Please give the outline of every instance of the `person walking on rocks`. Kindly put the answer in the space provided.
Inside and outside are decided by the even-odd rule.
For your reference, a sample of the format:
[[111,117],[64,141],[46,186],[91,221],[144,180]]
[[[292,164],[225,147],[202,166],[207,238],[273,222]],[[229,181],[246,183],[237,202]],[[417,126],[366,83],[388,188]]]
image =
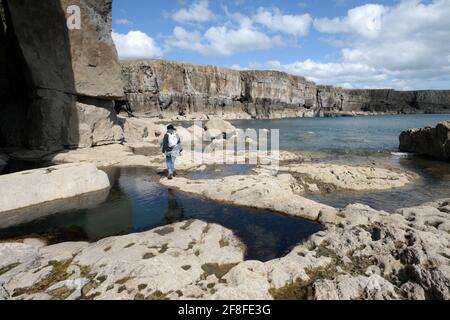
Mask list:
[[175,162],[177,157],[181,156],[183,149],[181,144],[181,140],[179,136],[176,131],[175,127],[172,125],[167,126],[167,132],[164,137],[162,145],[162,153],[165,154],[168,173],[168,179],[171,180],[176,174]]

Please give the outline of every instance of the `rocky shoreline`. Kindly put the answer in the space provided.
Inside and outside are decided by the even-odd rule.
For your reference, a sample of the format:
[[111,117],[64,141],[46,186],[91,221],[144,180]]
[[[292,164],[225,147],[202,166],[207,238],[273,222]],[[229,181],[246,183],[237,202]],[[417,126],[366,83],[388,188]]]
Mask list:
[[245,247],[230,231],[222,227],[195,220],[178,223],[139,234],[108,238],[95,243],[65,243],[49,246],[31,239],[12,243],[0,243],[0,299],[222,299],[240,300],[253,299],[333,299],[346,300],[369,299],[449,299],[450,278],[449,249],[450,240],[449,199],[426,204],[418,207],[402,209],[394,213],[376,211],[366,206],[352,205],[332,213],[323,222],[323,230],[312,236],[307,242],[297,245],[287,256],[264,263],[256,261],[243,261]]
[[[280,174],[270,175],[267,165],[257,165],[252,174],[225,177],[219,180],[182,177],[173,180],[161,179],[163,185],[199,195],[221,202],[242,206],[255,206],[320,222],[323,229],[304,243],[299,244],[286,256],[266,262],[244,260],[245,246],[231,231],[221,226],[193,220],[172,224],[142,233],[108,238],[94,243],[63,243],[49,246],[41,241],[29,239],[0,243],[0,299],[262,299],[449,299],[450,277],[450,199],[438,201],[389,213],[358,204],[350,205],[342,209],[333,208],[302,197],[306,192],[334,192],[347,189],[368,190],[400,187],[417,179],[414,174],[384,168],[313,163],[301,154],[281,152]],[[88,162],[103,168],[114,166],[146,166],[160,171],[165,167],[158,148],[158,136],[155,131],[150,131],[148,137],[154,137],[153,142],[134,143],[127,146],[113,145],[54,154],[42,153],[45,160],[59,163]],[[189,153],[180,159],[180,170],[188,172],[202,171],[205,164],[196,164]],[[223,164],[223,158],[212,154],[206,157],[206,164]],[[11,154],[16,158],[36,157],[37,153],[28,151]],[[149,153],[145,156],[134,154],[135,150],[146,147]],[[216,130],[229,132],[231,128],[219,122]],[[235,157],[249,157],[236,153]],[[343,179],[336,180],[336,174]]]
[[[412,184],[417,177],[411,173],[366,163],[356,166],[332,163],[315,163],[302,153],[280,152],[279,156],[255,151],[236,151],[212,152],[215,148],[240,139],[235,127],[220,119],[265,119],[297,117],[450,112],[450,91],[351,90],[317,85],[303,78],[273,71],[241,71],[157,60],[136,61],[119,63],[116,49],[112,40],[112,0],[76,0],[81,12],[83,31],[67,29],[65,9],[73,2],[66,0],[44,1],[4,1],[0,3],[3,12],[0,27],[0,58],[7,63],[0,64],[0,170],[14,161],[29,161],[59,166],[0,176],[0,226],[6,228],[69,209],[105,201],[110,184],[103,170],[113,167],[147,167],[159,178],[166,164],[158,146],[165,132],[163,120],[205,119],[205,127],[177,128],[184,142],[207,141],[210,152],[188,151],[180,158],[178,168],[188,174],[172,181],[161,179],[161,184],[221,202],[267,209],[320,222],[322,229],[283,257],[266,262],[244,261],[245,245],[229,230],[221,226],[197,220],[184,221],[141,233],[107,238],[93,243],[69,242],[52,245],[33,238],[0,242],[0,299],[236,299],[450,299],[450,198],[389,213],[358,204],[335,208],[307,199],[305,194],[334,192],[342,190],[386,190]],[[213,165],[225,165],[227,157],[235,161],[257,160],[248,173],[211,179],[196,179],[191,176]],[[114,108],[128,99],[136,114],[144,114],[147,118],[118,117]],[[404,141],[423,140],[413,131],[405,134]],[[419,135],[429,136],[433,129],[423,129]],[[245,145],[253,146],[256,142],[246,138]],[[428,154],[421,145],[415,152]],[[274,171],[279,161],[281,172]],[[446,144],[433,147],[448,149]]]

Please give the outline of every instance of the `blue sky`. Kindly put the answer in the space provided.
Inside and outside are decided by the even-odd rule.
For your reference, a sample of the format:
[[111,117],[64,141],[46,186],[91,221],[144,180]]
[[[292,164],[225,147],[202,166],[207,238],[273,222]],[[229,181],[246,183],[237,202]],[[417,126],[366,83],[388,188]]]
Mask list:
[[450,0],[380,0],[371,2],[359,0],[293,0],[289,1],[259,0],[173,0],[159,1],[137,0],[113,0],[113,36],[121,59],[158,58],[195,63],[216,65],[238,69],[272,69],[304,76],[320,84],[329,84],[352,88],[439,89],[450,89]]

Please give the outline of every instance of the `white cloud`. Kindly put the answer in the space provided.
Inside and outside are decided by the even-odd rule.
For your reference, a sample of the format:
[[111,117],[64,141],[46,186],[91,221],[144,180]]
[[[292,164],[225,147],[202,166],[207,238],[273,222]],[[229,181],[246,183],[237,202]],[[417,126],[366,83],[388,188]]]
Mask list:
[[322,63],[307,59],[308,60],[294,62],[289,64],[283,64],[278,61],[270,61],[266,63],[264,67],[297,75],[303,76],[313,81],[320,83],[349,83],[357,81],[379,81],[384,80],[387,78],[384,73],[368,66],[368,65],[357,63]]
[[149,58],[162,57],[163,54],[161,49],[157,46],[155,42],[151,37],[144,33],[140,31],[131,31],[126,34],[122,34],[114,32],[112,34],[113,39],[115,43],[120,59],[130,59]]
[[271,9],[271,10],[264,8],[259,8],[257,12],[253,17],[253,22],[263,25],[272,31],[285,33],[297,36],[303,36],[308,34],[312,22],[312,18],[309,14],[297,15],[286,15],[281,12],[278,8]]
[[376,4],[367,4],[350,10],[349,9],[347,16],[343,18],[338,17],[331,19],[327,18],[315,19],[314,24],[315,27],[318,31],[328,33],[356,33],[368,37],[372,37],[378,35],[381,29],[381,19],[386,10],[384,6]]
[[[391,6],[366,5],[349,10],[346,17],[338,17],[331,19],[316,19],[313,24],[318,31],[335,34],[342,37],[337,39],[336,44],[340,41],[342,45],[341,56],[341,65],[361,64],[385,74],[389,81],[379,80],[395,87],[405,86],[404,88],[416,87],[425,88],[439,82],[443,83],[450,80],[450,63],[449,59],[450,47],[450,0],[435,0],[427,3],[417,0],[402,0],[398,4]],[[380,82],[371,82],[374,87],[378,86]]]
[[191,22],[196,23],[202,23],[207,22],[214,19],[216,17],[213,13],[209,8],[209,0],[198,0],[192,4],[187,8],[183,8],[179,10],[172,15],[173,20],[179,23],[187,23]]
[[125,18],[121,18],[123,19],[117,19],[115,22],[120,25],[132,25],[132,22],[129,20]]
[[165,44],[170,48],[176,48],[194,51],[204,55],[219,56],[229,56],[241,52],[269,49],[273,47],[283,45],[282,39],[277,36],[271,37],[249,26],[243,26],[236,28],[231,28],[224,26],[210,27],[203,35],[198,31],[190,32],[181,27],[174,27],[173,35]]

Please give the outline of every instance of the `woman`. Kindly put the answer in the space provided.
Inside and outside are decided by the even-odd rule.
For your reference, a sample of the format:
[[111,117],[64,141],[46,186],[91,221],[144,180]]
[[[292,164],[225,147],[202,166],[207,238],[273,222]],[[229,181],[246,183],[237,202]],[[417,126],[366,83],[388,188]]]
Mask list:
[[183,150],[181,143],[181,139],[177,133],[175,128],[172,124],[167,127],[167,132],[164,137],[162,147],[162,151],[164,155],[165,153],[166,158],[166,162],[168,171],[168,179],[171,180],[176,174],[175,162],[177,157],[180,156]]

